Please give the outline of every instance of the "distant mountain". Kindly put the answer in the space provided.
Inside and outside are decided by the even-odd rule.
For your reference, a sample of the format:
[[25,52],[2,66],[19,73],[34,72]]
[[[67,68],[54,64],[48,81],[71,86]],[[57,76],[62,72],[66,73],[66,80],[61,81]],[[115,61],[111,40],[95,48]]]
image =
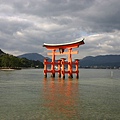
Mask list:
[[[39,61],[43,62],[45,57],[40,54],[36,53],[29,53],[21,55],[20,55],[17,57],[22,58],[26,58],[30,60],[35,60],[35,61],[39,60]],[[48,57],[48,59],[49,59],[49,58]]]
[[80,60],[80,65],[84,67],[87,66],[107,66],[105,67],[109,66],[114,67],[115,66],[116,67],[120,67],[120,55],[100,55],[98,56],[94,56],[96,57],[90,56],[88,56]]
[[[88,67],[95,66],[102,67],[100,66],[109,67],[120,67],[120,55],[101,55],[97,56],[94,56],[96,57],[90,56],[84,57],[84,58],[80,60],[80,66],[83,67]],[[22,58],[26,58],[30,60],[36,60],[34,61],[38,60],[42,62],[43,62],[45,57],[40,54],[36,53],[26,53],[28,54],[24,54],[17,57]],[[50,60],[52,59],[48,58],[49,61],[52,61]]]

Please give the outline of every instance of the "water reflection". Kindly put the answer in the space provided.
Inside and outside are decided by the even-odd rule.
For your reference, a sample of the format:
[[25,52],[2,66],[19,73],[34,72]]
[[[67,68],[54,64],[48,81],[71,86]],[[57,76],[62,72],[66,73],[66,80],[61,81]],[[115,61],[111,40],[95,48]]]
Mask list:
[[81,111],[78,111],[78,104],[79,100],[78,93],[79,95],[78,84],[78,80],[72,80],[70,79],[66,80],[60,79],[60,78],[56,80],[57,79],[51,78],[51,80],[45,79],[44,80],[43,95],[45,102],[44,101],[44,106],[50,110],[52,112],[61,116],[61,115],[65,116],[69,118],[73,118],[78,117],[79,119],[79,112]]

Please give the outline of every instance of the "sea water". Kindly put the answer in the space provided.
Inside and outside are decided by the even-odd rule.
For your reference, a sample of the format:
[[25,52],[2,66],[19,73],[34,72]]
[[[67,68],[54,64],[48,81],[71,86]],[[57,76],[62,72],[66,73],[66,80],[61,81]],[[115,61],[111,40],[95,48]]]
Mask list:
[[68,79],[67,74],[65,79],[58,78],[57,73],[54,79],[50,77],[50,74],[45,80],[43,74],[43,69],[22,69],[24,70],[4,71],[0,71],[0,120],[120,120],[120,70],[100,69],[80,69],[79,79],[75,79],[75,75],[73,79]]

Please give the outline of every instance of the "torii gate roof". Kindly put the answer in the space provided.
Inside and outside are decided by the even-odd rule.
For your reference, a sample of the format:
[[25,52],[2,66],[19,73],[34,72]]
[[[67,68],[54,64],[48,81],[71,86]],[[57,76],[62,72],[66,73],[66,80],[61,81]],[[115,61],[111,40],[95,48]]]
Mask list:
[[82,45],[86,43],[84,43],[84,38],[83,40],[79,40],[72,42],[60,44],[49,44],[45,43],[44,42],[43,47],[46,47],[48,49],[55,49],[53,50],[60,49],[72,48],[76,48],[80,46],[78,45]]

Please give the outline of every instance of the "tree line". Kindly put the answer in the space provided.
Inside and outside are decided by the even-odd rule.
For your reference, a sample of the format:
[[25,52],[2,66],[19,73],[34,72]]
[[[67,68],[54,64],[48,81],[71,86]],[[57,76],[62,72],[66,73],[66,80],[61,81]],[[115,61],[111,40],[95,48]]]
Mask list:
[[8,54],[1,54],[0,57],[0,67],[15,68],[19,67],[24,68],[28,68],[32,67],[37,68],[43,68],[44,64],[43,66],[43,63],[37,60],[38,61],[30,60],[29,60],[25,58],[19,58],[15,56]]

